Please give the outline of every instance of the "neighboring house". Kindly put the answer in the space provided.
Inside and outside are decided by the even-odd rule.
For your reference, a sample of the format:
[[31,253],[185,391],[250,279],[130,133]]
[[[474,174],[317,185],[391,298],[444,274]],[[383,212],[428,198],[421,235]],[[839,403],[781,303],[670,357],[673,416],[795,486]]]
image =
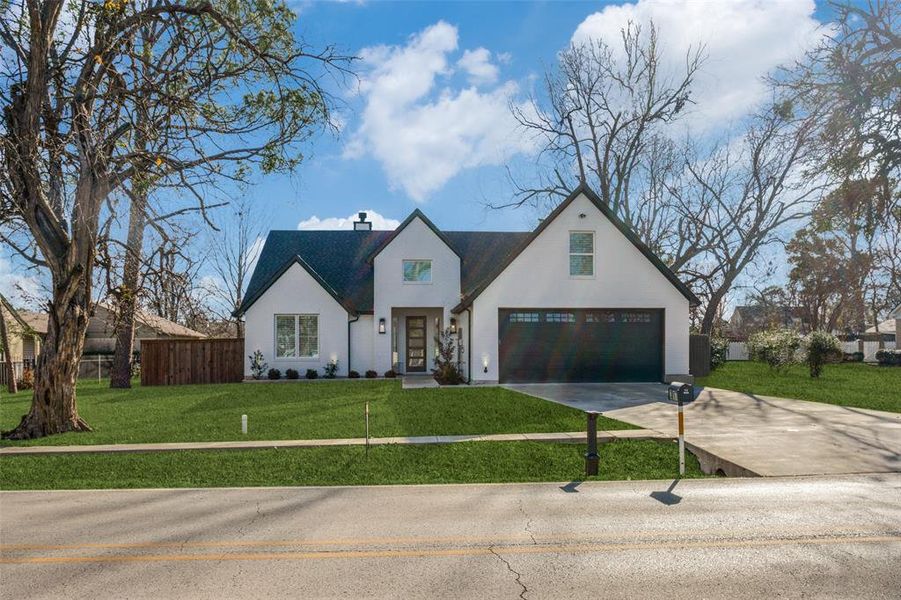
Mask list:
[[[245,317],[245,355],[261,350],[270,367],[321,370],[328,362],[337,361],[339,375],[372,369],[381,374],[390,369],[403,373],[428,373],[433,366],[436,333],[445,328],[455,331],[463,348],[461,358],[470,381],[664,381],[686,377],[689,369],[689,309],[698,299],[586,185],[578,188],[530,233],[440,231],[418,208],[395,231],[371,231],[363,213],[352,231],[272,231],[267,239],[238,314]],[[250,375],[249,358],[244,371]]]
[[4,300],[0,299],[0,306],[7,325],[10,347],[9,351],[0,347],[0,362],[4,362],[10,357],[13,363],[23,363],[29,366],[33,366],[35,360],[40,351],[41,339],[46,332],[46,316],[39,313],[14,308]]
[[877,341],[892,342],[896,341],[897,330],[899,321],[901,321],[901,315],[897,318],[891,318],[881,322],[877,326],[868,327],[860,338],[867,341]]
[[[106,303],[101,302],[96,304],[87,329],[85,340],[84,355],[114,353],[116,320],[115,313]],[[206,338],[206,335],[150,313],[142,311],[137,311],[135,317],[135,335],[134,350],[139,353],[142,339],[173,338]]]
[[728,322],[728,334],[730,339],[741,340],[746,340],[748,336],[761,331],[774,328],[792,329],[805,334],[809,328],[809,323],[804,319],[802,309],[796,307],[780,306],[750,305],[736,307]]

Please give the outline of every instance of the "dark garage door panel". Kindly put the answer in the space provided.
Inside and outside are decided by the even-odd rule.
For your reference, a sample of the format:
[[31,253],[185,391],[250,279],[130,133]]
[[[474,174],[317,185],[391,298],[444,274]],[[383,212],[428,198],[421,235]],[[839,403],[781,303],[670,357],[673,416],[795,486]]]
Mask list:
[[663,310],[583,309],[565,309],[499,309],[499,358],[500,380],[504,382],[557,381],[571,382],[638,381],[660,381],[663,377]]

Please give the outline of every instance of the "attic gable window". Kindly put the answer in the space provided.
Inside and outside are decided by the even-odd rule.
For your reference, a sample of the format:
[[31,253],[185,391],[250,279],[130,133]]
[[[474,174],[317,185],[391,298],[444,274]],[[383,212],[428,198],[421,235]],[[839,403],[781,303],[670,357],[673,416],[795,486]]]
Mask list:
[[576,278],[589,278],[594,276],[594,232],[587,232],[571,231],[569,241],[569,262],[570,276]]
[[403,260],[403,279],[404,283],[431,283],[432,279],[432,260]]

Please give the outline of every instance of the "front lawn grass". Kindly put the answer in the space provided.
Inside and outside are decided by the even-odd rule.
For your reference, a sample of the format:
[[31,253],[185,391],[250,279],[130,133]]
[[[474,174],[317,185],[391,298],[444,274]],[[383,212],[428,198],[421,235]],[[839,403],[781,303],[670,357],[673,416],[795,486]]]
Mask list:
[[[389,445],[372,447],[367,455],[361,446],[235,451],[194,451],[151,453],[5,456],[0,459],[0,489],[8,490],[280,486],[325,485],[411,484],[568,481],[584,479],[584,445],[534,442],[466,442],[443,445]],[[600,475],[595,480],[671,479],[678,476],[678,450],[676,444],[649,440],[617,440],[600,446]],[[686,454],[686,477],[703,477],[696,457]]]
[[810,378],[808,368],[803,365],[793,365],[783,372],[775,372],[763,363],[751,361],[730,361],[715,370],[707,377],[698,378],[695,384],[754,394],[814,401],[845,406],[901,413],[901,367],[883,367],[860,363],[847,363],[826,365],[819,379]]
[[[584,431],[586,424],[584,412],[498,387],[463,386],[456,388],[402,390],[400,381],[339,381],[142,387],[138,385],[130,390],[110,390],[107,382],[81,381],[78,386],[78,412],[95,431],[60,435],[23,442],[2,441],[3,445],[17,444],[48,445],[140,443],[198,441],[312,439],[365,437],[364,404],[370,402],[370,433],[371,437]],[[31,391],[24,391],[12,396],[5,394],[0,398],[0,431],[14,428],[30,406]],[[630,429],[634,426],[600,416],[599,429]],[[241,434],[241,414],[248,414],[249,428],[247,436]]]

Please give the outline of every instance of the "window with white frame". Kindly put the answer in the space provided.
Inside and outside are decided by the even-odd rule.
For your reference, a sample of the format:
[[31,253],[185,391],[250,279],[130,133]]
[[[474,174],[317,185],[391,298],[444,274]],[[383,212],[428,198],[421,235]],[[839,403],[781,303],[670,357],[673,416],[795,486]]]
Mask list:
[[571,231],[569,241],[569,268],[571,277],[594,277],[594,232],[589,232]]
[[318,315],[304,314],[288,315],[275,315],[275,355],[277,359],[294,358],[317,358],[319,354],[318,321]]
[[406,283],[431,283],[432,279],[432,260],[418,260],[403,260],[403,281]]

